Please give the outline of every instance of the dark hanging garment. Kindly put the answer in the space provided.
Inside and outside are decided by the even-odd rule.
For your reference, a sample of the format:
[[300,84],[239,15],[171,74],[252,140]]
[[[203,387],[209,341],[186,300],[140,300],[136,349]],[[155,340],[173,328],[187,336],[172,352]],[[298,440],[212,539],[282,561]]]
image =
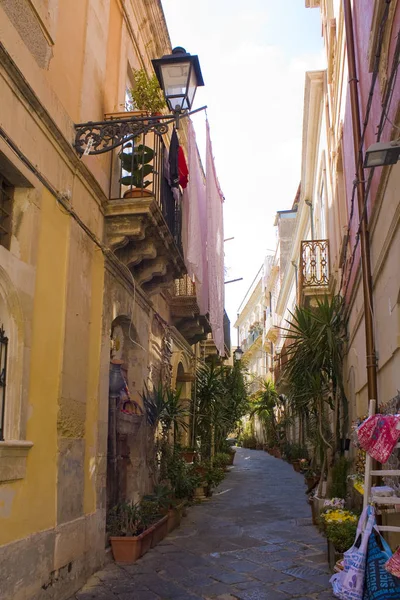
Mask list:
[[178,161],[179,142],[178,138],[175,128],[172,133],[170,146],[169,151],[170,179],[171,187],[177,188],[179,185],[179,159]]

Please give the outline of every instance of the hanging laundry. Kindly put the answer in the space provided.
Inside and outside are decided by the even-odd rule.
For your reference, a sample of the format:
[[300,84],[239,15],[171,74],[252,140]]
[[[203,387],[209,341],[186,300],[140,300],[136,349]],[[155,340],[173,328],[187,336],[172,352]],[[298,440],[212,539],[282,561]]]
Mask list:
[[174,128],[171,136],[171,140],[169,150],[169,167],[170,181],[171,187],[178,187],[179,183],[179,175],[178,156],[179,142],[177,134],[175,128]]
[[178,148],[178,164],[179,178],[179,182],[180,186],[184,189],[187,187],[188,181],[188,177],[189,173],[183,149],[180,145]]
[[377,414],[369,417],[358,427],[357,432],[358,440],[361,447],[368,452],[371,457],[377,460],[381,463],[387,462],[397,443],[400,437],[400,415],[385,415]]
[[189,181],[183,193],[182,206],[183,219],[182,240],[185,262],[190,278],[195,281],[196,289],[196,296],[201,315],[207,315],[209,307],[208,292],[207,258],[206,254],[207,232],[206,193],[204,175],[197,147],[195,132],[192,122],[188,119],[188,155]]
[[223,326],[224,316],[224,244],[223,221],[223,204],[224,198],[217,179],[211,144],[209,123],[207,119],[206,124],[206,189],[207,211],[207,248],[208,270],[209,292],[209,318],[212,330],[213,340],[217,349],[221,356],[225,355],[224,340],[224,330]]

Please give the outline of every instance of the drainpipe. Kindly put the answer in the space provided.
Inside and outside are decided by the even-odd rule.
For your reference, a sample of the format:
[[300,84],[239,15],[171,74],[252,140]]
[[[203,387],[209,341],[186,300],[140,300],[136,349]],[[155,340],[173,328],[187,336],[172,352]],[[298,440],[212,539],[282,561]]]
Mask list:
[[364,211],[365,197],[365,185],[362,155],[360,115],[355,53],[351,0],[343,0],[349,77],[354,153],[358,183],[357,188],[358,211],[359,215],[363,215],[360,233],[364,311],[366,346],[368,397],[376,400],[376,407],[378,407],[376,354],[373,327],[373,301],[369,235],[367,211]]
[[310,213],[311,231],[311,236],[313,242],[315,238],[314,223],[314,216],[313,205],[311,201],[309,200],[305,200],[305,202],[310,209]]

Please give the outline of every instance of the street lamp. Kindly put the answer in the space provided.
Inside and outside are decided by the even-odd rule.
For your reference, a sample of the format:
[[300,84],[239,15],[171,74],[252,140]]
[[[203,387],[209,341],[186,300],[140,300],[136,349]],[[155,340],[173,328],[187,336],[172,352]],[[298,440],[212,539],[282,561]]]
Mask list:
[[240,361],[244,353],[240,347],[239,345],[234,352],[234,357],[235,361]]
[[204,83],[200,67],[198,56],[191,56],[183,47],[177,47],[173,49],[171,54],[165,55],[159,59],[152,60],[153,67],[161,88],[164,92],[165,98],[170,109],[173,113],[185,110],[191,110],[196,90],[198,86],[204,86]]
[[380,142],[373,144],[367,149],[365,157],[364,166],[365,168],[369,168],[394,164],[396,164],[400,156],[400,141],[392,141],[390,142]]
[[204,85],[198,57],[190,55],[182,47],[176,47],[171,54],[152,61],[155,72],[168,105],[172,114],[164,115],[134,117],[130,116],[118,119],[111,119],[104,121],[80,123],[75,125],[76,133],[74,146],[79,155],[96,155],[108,152],[136,137],[150,132],[160,135],[167,133],[169,124],[174,123],[178,129],[180,119],[205,109],[205,106],[195,110],[191,110],[197,87]]

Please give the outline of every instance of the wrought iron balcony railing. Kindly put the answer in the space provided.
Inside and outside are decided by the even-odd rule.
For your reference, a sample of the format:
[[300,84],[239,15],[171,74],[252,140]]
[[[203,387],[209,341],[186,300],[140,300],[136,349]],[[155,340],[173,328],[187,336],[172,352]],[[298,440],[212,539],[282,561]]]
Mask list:
[[161,135],[151,132],[133,139],[129,139],[119,148],[111,152],[110,178],[109,197],[111,201],[123,198],[144,198],[152,196],[159,207],[177,246],[181,248],[181,213],[178,189],[173,193],[165,174],[164,164],[168,161],[168,152]]
[[329,283],[329,247],[328,240],[303,240],[301,243],[301,260],[299,274],[300,282],[300,289],[312,287],[326,287]]

